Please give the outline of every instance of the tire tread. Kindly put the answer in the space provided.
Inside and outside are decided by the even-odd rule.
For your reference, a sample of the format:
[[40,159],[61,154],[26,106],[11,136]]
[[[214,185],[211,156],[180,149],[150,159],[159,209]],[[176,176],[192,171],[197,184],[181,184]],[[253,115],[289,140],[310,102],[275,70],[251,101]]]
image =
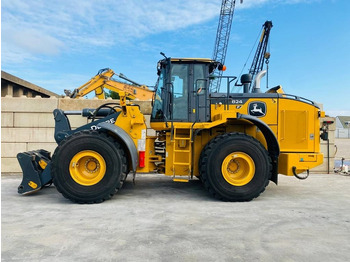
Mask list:
[[83,204],[88,204],[101,203],[112,198],[122,187],[127,175],[127,162],[124,150],[115,138],[103,132],[99,132],[95,130],[82,130],[71,135],[62,140],[55,150],[51,160],[53,164],[56,160],[56,155],[65,144],[68,143],[73,139],[84,134],[89,135],[103,136],[104,138],[113,143],[116,147],[118,152],[121,157],[122,169],[120,181],[116,186],[116,187],[107,192],[100,198],[93,201],[87,201],[89,200],[84,201],[78,200],[71,197],[62,190],[60,183],[57,183],[56,175],[59,171],[58,169],[58,165],[52,165],[52,172],[51,170],[53,182],[57,190],[66,198],[76,203]]
[[[206,167],[209,160],[209,156],[212,150],[214,150],[219,142],[233,136],[237,137],[241,137],[242,139],[246,139],[251,142],[255,144],[268,154],[265,148],[259,141],[252,137],[243,133],[235,132],[233,133],[227,133],[217,136],[210,141],[204,148],[201,153],[199,163],[199,168],[202,182],[205,188],[209,193],[213,197],[217,199],[222,201],[243,202],[251,201],[252,199],[257,198],[260,194],[264,192],[266,187],[269,183],[269,179],[266,180],[262,190],[255,195],[249,198],[241,200],[235,200],[227,199],[218,193],[214,190],[209,182]],[[270,172],[270,179],[271,175],[272,165],[272,161],[270,156],[268,156],[268,164]]]

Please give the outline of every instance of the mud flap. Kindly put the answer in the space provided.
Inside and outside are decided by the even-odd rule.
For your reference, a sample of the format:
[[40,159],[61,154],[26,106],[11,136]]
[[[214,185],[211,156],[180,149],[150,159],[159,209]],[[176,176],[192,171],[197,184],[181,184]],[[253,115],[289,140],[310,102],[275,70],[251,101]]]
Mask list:
[[51,170],[51,161],[50,152],[40,149],[42,150],[30,151],[17,154],[17,158],[21,167],[23,174],[23,178],[21,183],[18,188],[18,193],[24,195],[33,193],[38,191],[46,185],[52,183]]

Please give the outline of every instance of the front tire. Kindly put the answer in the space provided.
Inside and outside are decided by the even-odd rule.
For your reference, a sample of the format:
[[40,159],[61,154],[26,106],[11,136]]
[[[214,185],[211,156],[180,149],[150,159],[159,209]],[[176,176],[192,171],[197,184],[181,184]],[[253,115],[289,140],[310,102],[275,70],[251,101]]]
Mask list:
[[82,131],[74,134],[62,141],[56,149],[52,158],[52,172],[53,182],[59,192],[65,197],[74,202],[81,203],[99,203],[111,198],[122,186],[126,176],[127,166],[127,162],[125,154],[119,143],[112,137],[102,132],[92,131]]
[[259,141],[251,137],[241,133],[230,133],[218,136],[209,142],[203,150],[200,157],[199,166],[202,182],[211,195],[219,199],[226,201],[249,201],[259,196],[265,189],[269,181],[271,171],[271,161],[266,150]]

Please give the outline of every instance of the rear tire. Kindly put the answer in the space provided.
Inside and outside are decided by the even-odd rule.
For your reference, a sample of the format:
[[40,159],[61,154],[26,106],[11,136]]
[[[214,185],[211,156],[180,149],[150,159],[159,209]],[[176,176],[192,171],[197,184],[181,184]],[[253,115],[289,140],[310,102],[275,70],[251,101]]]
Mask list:
[[269,181],[271,171],[271,161],[266,150],[259,141],[251,137],[241,133],[230,133],[218,136],[209,142],[203,150],[200,157],[199,166],[202,182],[211,195],[219,199],[226,201],[249,201],[259,196],[265,189]]
[[126,176],[127,166],[127,162],[125,154],[119,143],[112,137],[102,132],[92,131],[82,131],[74,134],[63,140],[56,149],[52,158],[52,172],[53,182],[59,192],[65,197],[74,202],[81,203],[99,203],[111,198],[122,186]]

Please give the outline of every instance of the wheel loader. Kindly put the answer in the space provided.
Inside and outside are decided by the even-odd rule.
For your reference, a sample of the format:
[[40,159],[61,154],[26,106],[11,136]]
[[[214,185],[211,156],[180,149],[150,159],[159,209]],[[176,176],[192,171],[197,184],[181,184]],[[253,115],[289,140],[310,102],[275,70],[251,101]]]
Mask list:
[[[158,62],[157,69],[158,78],[153,100],[150,124],[156,135],[148,135],[144,115],[137,105],[126,103],[125,96],[121,95],[120,104],[108,103],[96,109],[85,109],[81,111],[63,111],[59,109],[54,110],[55,128],[55,139],[58,145],[51,158],[50,153],[45,150],[32,151],[18,154],[18,159],[23,171],[23,180],[17,191],[21,194],[32,193],[53,182],[58,191],[65,197],[76,203],[99,203],[111,198],[122,186],[128,174],[132,175],[153,172],[164,174],[177,182],[187,182],[192,179],[200,179],[211,196],[224,201],[249,201],[257,197],[263,192],[270,180],[277,184],[279,174],[304,178],[310,169],[323,163],[323,155],[320,151],[320,138],[327,136],[327,130],[320,130],[320,118],[324,116],[318,105],[310,100],[285,93],[280,85],[264,92],[260,92],[260,82],[263,72],[256,76],[252,91],[250,91],[251,79],[250,75],[242,75],[243,91],[233,93],[231,85],[236,77],[222,76],[227,85],[222,92],[210,92],[209,85],[212,80],[214,70],[222,70],[226,68],[219,62],[210,59],[190,58],[172,58],[166,57]],[[89,123],[74,130],[70,128],[69,117],[72,113],[91,119]]]

